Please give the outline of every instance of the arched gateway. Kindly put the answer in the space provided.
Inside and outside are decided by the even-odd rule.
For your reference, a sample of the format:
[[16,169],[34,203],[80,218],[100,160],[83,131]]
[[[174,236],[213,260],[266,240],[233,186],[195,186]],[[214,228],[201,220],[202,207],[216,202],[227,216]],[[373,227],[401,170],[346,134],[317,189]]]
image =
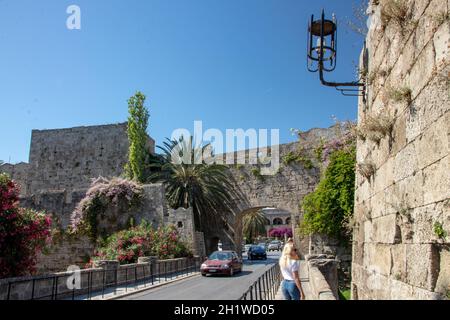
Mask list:
[[[314,129],[302,134],[302,151],[312,163],[306,163],[298,160],[294,161],[286,161],[293,154],[298,154],[299,144],[295,143],[280,145],[280,168],[276,174],[269,176],[261,176],[260,165],[238,164],[230,166],[230,171],[235,189],[238,194],[234,200],[234,206],[230,211],[223,214],[229,227],[224,229],[222,223],[217,226],[210,226],[203,231],[207,242],[215,237],[219,237],[224,249],[240,249],[239,239],[241,239],[238,220],[248,211],[272,208],[290,213],[290,216],[269,218],[270,224],[278,223],[282,225],[291,225],[293,229],[297,228],[302,217],[300,209],[300,203],[305,196],[314,190],[320,178],[319,162],[314,159],[314,149],[317,145],[320,137],[328,138],[333,135],[333,129]],[[302,252],[306,252],[308,245],[308,240],[303,241],[294,231],[294,239]],[[245,150],[234,153],[235,160],[248,158],[249,150]]]

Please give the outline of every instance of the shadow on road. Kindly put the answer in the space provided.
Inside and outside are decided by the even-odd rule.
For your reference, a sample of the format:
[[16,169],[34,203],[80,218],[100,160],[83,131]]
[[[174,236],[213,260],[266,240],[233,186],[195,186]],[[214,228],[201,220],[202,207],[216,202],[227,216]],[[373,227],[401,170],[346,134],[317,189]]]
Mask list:
[[[244,270],[238,273],[235,273],[232,278],[236,278],[246,276],[254,272],[249,270],[248,270]],[[211,274],[207,276],[210,277],[229,277],[231,276],[220,274]]]

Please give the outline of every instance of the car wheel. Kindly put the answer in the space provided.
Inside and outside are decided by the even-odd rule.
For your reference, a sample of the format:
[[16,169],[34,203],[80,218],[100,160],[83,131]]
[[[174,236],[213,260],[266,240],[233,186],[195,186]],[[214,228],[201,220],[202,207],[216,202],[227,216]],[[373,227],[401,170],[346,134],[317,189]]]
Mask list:
[[204,277],[206,277],[206,274],[202,273],[201,275]]

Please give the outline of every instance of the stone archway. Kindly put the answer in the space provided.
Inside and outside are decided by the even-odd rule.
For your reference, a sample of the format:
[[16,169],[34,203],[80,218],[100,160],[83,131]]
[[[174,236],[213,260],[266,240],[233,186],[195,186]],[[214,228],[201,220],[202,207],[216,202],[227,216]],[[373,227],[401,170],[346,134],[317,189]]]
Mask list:
[[207,254],[211,253],[218,250],[218,246],[220,239],[218,236],[214,236],[206,239],[206,246]]

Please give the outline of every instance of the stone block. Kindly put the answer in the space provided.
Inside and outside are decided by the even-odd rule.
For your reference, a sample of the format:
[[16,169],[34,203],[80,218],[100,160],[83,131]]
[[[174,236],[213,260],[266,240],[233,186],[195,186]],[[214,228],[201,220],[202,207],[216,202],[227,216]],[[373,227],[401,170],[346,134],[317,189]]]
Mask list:
[[396,243],[398,239],[398,235],[397,216],[396,214],[391,214],[382,216],[372,220],[371,229],[365,231],[372,233],[369,236],[373,242],[381,244],[392,244]]
[[412,97],[413,99],[422,91],[426,84],[430,81],[433,76],[433,69],[435,65],[435,54],[434,47],[433,43],[429,43],[423,50],[417,58],[416,62],[411,70],[410,74],[407,78],[408,87],[412,90]]
[[438,239],[434,232],[434,226],[435,222],[440,222],[444,221],[443,214],[443,203],[437,204],[432,202],[432,204],[421,207],[416,208],[411,211],[412,226],[413,236],[413,243],[432,243],[438,240]]
[[393,174],[393,181],[399,181],[413,175],[416,170],[417,172],[418,160],[417,151],[414,144],[408,144],[407,146],[396,154],[394,159]]
[[424,131],[420,137],[415,142],[415,151],[418,156],[419,154],[417,167],[422,169],[449,155],[449,139],[450,129],[449,131],[450,123],[450,113],[447,113],[437,120],[434,124]]
[[[395,155],[396,154],[406,146],[406,115],[403,113],[396,119],[392,132],[391,154]],[[403,105],[402,110],[404,107]]]
[[435,202],[443,201],[449,198],[450,175],[448,174],[450,167],[450,156],[446,156],[446,157],[424,169],[423,172],[423,182],[422,186],[423,198],[423,204],[429,204]]
[[392,264],[392,259],[389,245],[379,244],[366,243],[364,247],[364,266],[369,269],[370,269],[372,273],[377,274],[388,276],[390,275]]
[[439,275],[437,281],[435,290],[445,296],[450,289],[450,252],[447,250],[441,250],[440,252]]
[[389,281],[390,296],[389,299],[394,300],[413,300],[414,298],[412,294],[413,290],[412,291],[412,286],[405,283],[405,282],[390,278]]
[[376,194],[370,199],[371,215],[372,219],[382,216],[386,214],[386,195],[384,191],[383,191]]
[[407,244],[407,252],[406,261],[407,267],[406,274],[407,283],[430,291],[434,290],[439,273],[439,253],[435,244]]
[[436,65],[445,64],[450,62],[450,23],[447,22],[442,24],[434,35],[433,40],[435,49],[436,57],[435,55],[436,61]]
[[423,180],[422,171],[420,171],[415,174],[397,182],[393,187],[393,188],[386,192],[386,201],[387,207],[390,207],[396,210],[400,209],[409,208],[414,208],[423,205],[424,201],[423,184]]

